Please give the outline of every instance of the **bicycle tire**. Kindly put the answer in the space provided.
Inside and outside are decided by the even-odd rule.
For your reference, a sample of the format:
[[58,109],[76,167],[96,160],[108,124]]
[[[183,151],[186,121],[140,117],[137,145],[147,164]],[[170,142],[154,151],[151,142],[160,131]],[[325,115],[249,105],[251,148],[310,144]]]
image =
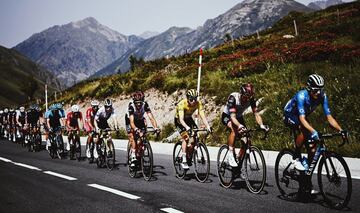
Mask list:
[[290,201],[294,201],[298,199],[299,181],[294,179],[296,172],[295,168],[290,168],[291,163],[293,159],[294,153],[294,151],[290,149],[282,149],[279,153],[276,159],[275,166],[275,178],[277,186],[281,194],[285,199]]
[[112,140],[108,140],[110,141],[107,141],[109,149],[110,149],[112,155],[110,157],[107,152],[105,153],[106,165],[109,170],[113,170],[115,166],[115,148]]
[[96,159],[96,163],[98,168],[103,168],[105,163],[105,145],[102,140],[101,142],[100,140],[100,144],[97,144],[96,146],[96,150],[98,153],[98,158]]
[[133,178],[136,177],[137,171],[137,167],[135,166],[136,167],[131,167],[131,144],[132,143],[128,142],[127,149],[127,156],[128,170],[129,176]]
[[183,142],[179,141],[175,143],[173,151],[173,163],[177,178],[182,179],[184,178],[186,174],[186,170],[183,169],[181,165],[182,161],[182,143]]
[[325,155],[322,155],[318,168],[318,182],[320,191],[325,200],[325,202],[333,208],[338,209],[342,209],[347,206],[350,200],[352,192],[352,181],[350,171],[343,157],[336,153],[326,151]]
[[36,134],[35,136],[34,143],[35,143],[34,147],[34,151],[38,151],[36,152],[40,151],[41,147],[41,145],[42,141],[41,136],[40,134]]
[[75,145],[74,143],[75,147],[75,156],[78,161],[82,160],[81,159],[82,154],[81,151],[81,146],[80,139],[77,135],[77,137],[75,137]]
[[204,182],[208,179],[210,171],[210,162],[209,153],[207,147],[204,143],[201,142],[200,141],[196,150],[194,150],[193,159],[195,171],[195,175],[198,181],[203,183]]
[[254,146],[250,146],[249,148],[250,152],[249,153],[245,155],[245,160],[244,164],[246,171],[246,176],[245,181],[248,188],[250,192],[256,194],[260,193],[263,189],[265,185],[266,181],[266,164],[264,156],[262,152],[258,147]]
[[149,181],[151,179],[153,171],[153,154],[151,146],[149,142],[144,143],[143,141],[144,145],[144,149],[142,153],[141,161],[141,165],[143,176],[143,178],[147,181]]
[[225,144],[220,147],[217,157],[217,170],[220,183],[224,188],[230,188],[232,185],[234,181],[233,169],[229,164],[227,161],[227,158],[228,154],[234,154],[229,152],[229,148],[228,145]]

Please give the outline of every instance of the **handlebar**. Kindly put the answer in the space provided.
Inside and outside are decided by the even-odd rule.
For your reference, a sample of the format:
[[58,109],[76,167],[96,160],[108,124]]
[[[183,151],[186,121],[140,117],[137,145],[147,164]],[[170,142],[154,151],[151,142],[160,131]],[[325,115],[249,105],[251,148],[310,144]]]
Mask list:
[[263,130],[265,129],[258,128],[256,129],[247,129],[244,131],[245,135],[249,134],[251,132],[264,132],[264,137],[261,138],[261,140],[265,140],[267,138],[269,131]]
[[342,143],[337,146],[340,147],[341,147],[347,143],[348,145],[349,143],[349,141],[347,135],[344,135],[340,132],[336,132],[338,133],[322,133],[324,134],[320,133],[319,135],[320,139],[329,139],[335,137],[341,136],[343,141]]

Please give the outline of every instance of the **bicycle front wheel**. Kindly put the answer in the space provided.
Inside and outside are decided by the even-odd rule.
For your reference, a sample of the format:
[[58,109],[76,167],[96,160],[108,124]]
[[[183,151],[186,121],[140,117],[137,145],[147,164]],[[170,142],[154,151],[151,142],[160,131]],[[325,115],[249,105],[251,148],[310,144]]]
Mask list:
[[141,164],[143,176],[146,181],[149,181],[151,178],[153,170],[153,155],[151,146],[148,141],[147,143],[144,144],[144,148],[143,153],[141,160]]
[[327,204],[336,209],[341,209],[347,206],[350,200],[352,192],[352,181],[350,171],[345,161],[341,156],[336,153],[332,152],[326,152],[321,159],[319,164],[318,171],[318,182],[321,194],[322,194]]
[[299,182],[300,176],[292,165],[293,158],[294,154],[294,151],[289,149],[284,149],[279,152],[279,153],[276,159],[275,166],[275,178],[277,186],[282,196],[286,199],[290,201],[295,201],[297,198],[299,187]]
[[132,143],[128,142],[127,149],[127,156],[128,172],[130,177],[134,178],[136,176],[137,170],[136,166],[134,167],[131,166],[131,144]]
[[263,154],[261,150],[255,146],[250,146],[248,151],[250,152],[246,154],[245,159],[245,164],[244,164],[246,171],[246,176],[245,180],[248,188],[251,192],[256,194],[260,193],[263,189],[265,185],[266,179],[266,165],[265,160]]
[[226,188],[230,188],[232,186],[234,179],[233,170],[229,163],[228,162],[228,155],[233,154],[235,153],[230,152],[228,145],[222,145],[219,150],[217,158],[217,165],[218,175],[221,185]]
[[198,181],[203,183],[204,182],[208,179],[210,170],[210,161],[208,149],[207,149],[206,145],[201,142],[198,145],[197,149],[194,152],[193,159],[195,170],[195,175]]
[[80,161],[81,159],[81,147],[80,138],[76,138],[75,145],[75,155],[77,160]]
[[108,152],[106,153],[105,154],[107,168],[110,170],[113,170],[115,166],[115,148],[112,140],[106,142],[108,143],[109,150],[105,150]]
[[174,147],[173,154],[173,164],[175,169],[176,175],[176,177],[183,179],[186,174],[186,170],[183,169],[181,165],[182,161],[182,143],[181,141],[177,141]]

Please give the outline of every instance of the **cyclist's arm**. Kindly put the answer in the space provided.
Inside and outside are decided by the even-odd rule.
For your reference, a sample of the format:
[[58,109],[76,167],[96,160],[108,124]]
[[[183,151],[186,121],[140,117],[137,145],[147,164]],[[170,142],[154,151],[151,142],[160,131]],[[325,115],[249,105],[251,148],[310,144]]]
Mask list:
[[201,119],[205,126],[206,126],[209,130],[210,126],[207,120],[203,109],[199,111],[199,114]]
[[181,109],[178,111],[179,115],[179,121],[182,126],[184,126],[186,130],[190,129],[190,128],[186,123],[184,120],[184,111],[185,110]]
[[230,118],[233,124],[235,124],[238,128],[242,125],[240,123],[236,118],[236,113],[232,112],[230,115]]
[[254,114],[257,124],[261,126],[262,124],[263,126],[263,121],[261,116],[260,116],[259,112],[255,112]]
[[327,119],[331,126],[339,131],[342,131],[342,129],[338,123],[333,117],[331,114],[329,115],[327,115]]
[[152,113],[150,112],[152,111],[148,112],[147,113],[147,114],[153,127],[156,129],[158,128],[157,123]]
[[132,114],[130,115],[129,116],[130,125],[131,129],[135,130],[138,128],[135,126],[134,119],[134,115]]
[[15,119],[18,126],[22,125],[21,124],[19,120],[19,116],[20,117],[18,113],[17,112],[15,117],[17,117]]
[[299,119],[303,127],[304,126],[309,132],[313,133],[312,132],[316,131],[308,122],[305,117],[305,115],[301,115],[300,114]]

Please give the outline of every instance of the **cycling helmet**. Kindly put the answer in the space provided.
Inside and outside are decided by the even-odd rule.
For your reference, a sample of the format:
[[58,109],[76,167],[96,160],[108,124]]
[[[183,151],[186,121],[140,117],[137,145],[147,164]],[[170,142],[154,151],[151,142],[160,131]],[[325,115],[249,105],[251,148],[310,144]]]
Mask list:
[[15,109],[11,108],[10,107],[9,112],[14,112],[14,110]]
[[78,105],[74,105],[71,107],[71,111],[75,113],[75,112],[79,112],[79,106]]
[[134,93],[133,93],[132,97],[134,102],[143,102],[145,97],[143,92],[142,91],[138,91]]
[[56,105],[55,103],[55,108],[59,110],[62,109],[63,106],[62,103],[57,103]]
[[307,81],[307,88],[310,90],[314,90],[314,89],[318,90],[319,89],[323,89],[324,85],[324,81],[323,77],[320,77],[322,76],[315,74],[311,74],[313,75],[310,75]]
[[108,100],[107,98],[104,102],[104,106],[107,107],[112,107],[112,100],[108,98]]
[[255,94],[255,90],[252,84],[251,83],[247,83],[242,85],[241,85],[240,89],[240,93],[242,96],[250,98],[254,96]]
[[19,109],[20,112],[25,112],[25,107],[21,106]]
[[196,100],[196,99],[198,96],[198,94],[196,90],[195,89],[191,89],[187,91],[186,95],[187,99],[192,100]]
[[0,110],[0,114],[3,114],[5,112],[2,110]]
[[94,107],[98,107],[99,105],[99,101],[95,100],[92,100],[91,102],[91,106]]
[[8,113],[9,109],[8,111],[8,108],[5,108],[4,111],[4,113]]

